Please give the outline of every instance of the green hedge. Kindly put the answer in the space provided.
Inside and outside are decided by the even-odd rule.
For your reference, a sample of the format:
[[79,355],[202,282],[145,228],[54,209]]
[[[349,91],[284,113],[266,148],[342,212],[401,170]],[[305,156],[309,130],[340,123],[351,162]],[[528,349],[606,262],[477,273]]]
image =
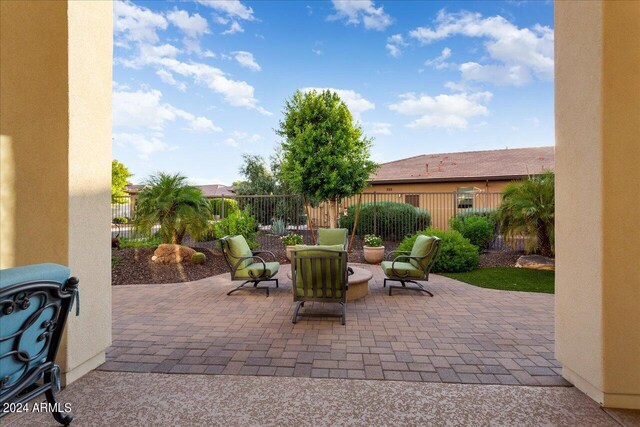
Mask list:
[[[238,204],[236,200],[228,198],[224,198],[224,217],[240,211]],[[222,215],[222,206],[223,198],[213,198],[208,200],[209,209],[212,215]]]
[[257,248],[258,244],[256,239],[257,233],[257,223],[255,217],[244,211],[238,211],[240,212],[235,212],[219,221],[215,222],[214,227],[216,240],[228,235],[243,235],[251,249]]
[[440,252],[432,270],[434,273],[449,272],[464,272],[472,270],[477,266],[479,259],[478,248],[474,245],[457,231],[453,230],[449,231],[443,231],[436,229],[427,229],[403,240],[398,247],[397,251],[411,251],[414,243],[418,235],[436,236],[442,240],[441,245]]
[[452,229],[459,232],[473,244],[481,250],[485,250],[488,249],[495,236],[495,223],[486,217],[474,215],[472,216],[460,217],[460,216],[451,218],[450,223]]
[[[393,240],[397,241],[402,239],[408,235],[414,233],[418,230],[423,230],[431,225],[431,214],[425,209],[420,209],[406,203],[390,202],[378,202],[375,206],[377,228],[374,231],[374,207],[373,203],[363,203],[361,206],[356,233],[361,236],[372,234],[380,235],[384,240]],[[353,228],[357,204],[352,204],[347,209],[347,216],[340,217],[340,227],[347,228],[350,233]]]

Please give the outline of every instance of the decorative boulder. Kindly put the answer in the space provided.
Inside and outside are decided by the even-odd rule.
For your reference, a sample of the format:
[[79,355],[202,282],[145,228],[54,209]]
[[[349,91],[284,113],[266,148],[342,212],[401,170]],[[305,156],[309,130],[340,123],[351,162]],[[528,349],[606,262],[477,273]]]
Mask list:
[[542,270],[555,270],[555,263],[554,259],[538,255],[525,255],[518,258],[515,266],[519,268],[524,268]]
[[158,264],[171,264],[180,263],[184,260],[190,260],[193,255],[196,251],[188,247],[175,244],[160,244],[154,252],[152,259],[152,261]]

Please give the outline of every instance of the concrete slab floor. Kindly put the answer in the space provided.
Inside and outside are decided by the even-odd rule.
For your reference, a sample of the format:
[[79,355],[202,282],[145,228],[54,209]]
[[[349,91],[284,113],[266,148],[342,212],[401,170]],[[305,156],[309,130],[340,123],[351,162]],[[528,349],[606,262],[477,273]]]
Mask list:
[[[414,382],[274,377],[110,372],[94,371],[59,393],[60,401],[70,403],[76,417],[72,426],[281,426],[285,425],[328,426],[446,425],[450,426],[485,425],[508,426],[621,426],[624,419],[633,424],[635,414],[614,418],[574,387],[544,387],[423,383]],[[2,426],[57,426],[50,414],[44,413],[11,414],[2,420]]]

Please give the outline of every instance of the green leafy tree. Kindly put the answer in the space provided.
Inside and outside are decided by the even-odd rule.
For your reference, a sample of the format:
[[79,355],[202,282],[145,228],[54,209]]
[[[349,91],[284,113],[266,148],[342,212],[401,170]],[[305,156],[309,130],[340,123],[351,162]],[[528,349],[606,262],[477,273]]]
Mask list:
[[116,160],[112,160],[112,181],[111,185],[112,203],[116,203],[121,202],[120,198],[127,195],[125,190],[129,180],[133,175],[128,169],[125,165]]
[[372,140],[363,136],[361,127],[355,123],[351,114],[346,105],[335,92],[327,90],[320,92],[312,91],[305,93],[298,91],[285,104],[284,119],[280,121],[277,134],[285,139],[281,144],[282,156],[281,174],[293,191],[315,202],[327,202],[331,205],[329,211],[330,227],[337,227],[337,203],[339,199],[351,196],[360,192],[366,187],[370,175],[378,166],[370,160],[370,149]]
[[208,221],[211,216],[206,200],[203,196],[202,191],[198,188],[187,184],[187,178],[179,174],[160,173],[151,177],[145,182],[145,186],[139,193],[136,204],[134,223],[138,232],[150,236],[155,226],[160,225],[159,235],[164,243],[181,244],[185,235],[188,234],[198,239],[207,231]]
[[501,223],[501,229],[508,237],[524,233],[530,236],[535,236],[535,246],[541,255],[551,257],[553,252],[555,205],[554,173],[549,171],[537,176],[532,176],[522,182],[515,182],[508,185],[503,192],[501,205],[498,210],[498,217]]
[[243,164],[240,168],[240,173],[245,179],[234,183],[236,194],[243,195],[265,195],[274,194],[278,187],[276,178],[272,171],[265,161],[261,156],[249,154],[243,154]]

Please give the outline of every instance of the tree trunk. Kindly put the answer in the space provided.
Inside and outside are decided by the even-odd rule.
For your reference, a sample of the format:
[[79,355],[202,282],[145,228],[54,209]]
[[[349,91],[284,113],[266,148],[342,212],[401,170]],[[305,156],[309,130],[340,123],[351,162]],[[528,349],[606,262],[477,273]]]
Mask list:
[[329,228],[337,228],[337,199],[333,199],[328,202],[329,206]]
[[549,237],[547,225],[543,221],[537,220],[537,236],[539,249],[542,256],[549,257],[553,257],[553,253],[552,248],[550,237]]

